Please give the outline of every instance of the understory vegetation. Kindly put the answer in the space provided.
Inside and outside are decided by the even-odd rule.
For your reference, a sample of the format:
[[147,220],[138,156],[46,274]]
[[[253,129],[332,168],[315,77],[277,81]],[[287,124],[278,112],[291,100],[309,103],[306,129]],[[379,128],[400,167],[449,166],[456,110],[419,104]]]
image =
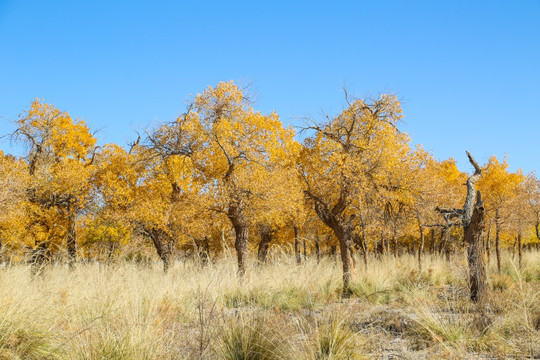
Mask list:
[[46,265],[38,274],[32,275],[30,265],[6,265],[0,272],[0,359],[369,359],[435,359],[539,358],[540,352],[540,251],[523,253],[521,270],[511,253],[503,252],[501,273],[493,262],[488,266],[489,304],[482,308],[468,299],[466,255],[457,253],[448,259],[434,255],[426,255],[423,268],[419,272],[416,258],[410,255],[369,257],[369,268],[358,266],[353,270],[350,297],[342,298],[340,261],[336,256],[310,257],[297,264],[294,257],[271,253],[266,264],[247,261],[249,271],[242,277],[237,277],[237,264],[231,253],[205,264],[190,259],[174,261],[165,275],[159,263],[112,262],[108,263],[80,263],[71,268],[63,263]]

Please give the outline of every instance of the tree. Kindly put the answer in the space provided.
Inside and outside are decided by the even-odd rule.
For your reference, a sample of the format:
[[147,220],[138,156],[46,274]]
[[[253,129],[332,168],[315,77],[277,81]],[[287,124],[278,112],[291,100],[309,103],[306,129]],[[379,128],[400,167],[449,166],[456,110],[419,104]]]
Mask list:
[[43,253],[58,249],[61,241],[65,239],[70,264],[77,256],[76,241],[76,216],[88,203],[91,186],[89,180],[92,174],[96,140],[83,120],[73,119],[69,114],[36,99],[31,105],[30,109],[17,120],[17,128],[13,134],[13,139],[22,142],[27,148],[26,158],[30,180],[26,191],[28,227],[33,239],[32,247],[37,251],[35,259],[38,263],[44,261]]
[[482,174],[482,169],[470,154],[467,152],[469,160],[475,171],[467,180],[467,193],[464,205],[462,209],[438,209],[441,214],[447,218],[458,218],[464,229],[464,239],[467,246],[467,255],[469,270],[469,279],[470,299],[473,301],[483,305],[488,300],[488,287],[487,278],[484,261],[484,249],[482,245],[482,239],[485,229],[484,218],[485,210],[480,191],[476,191],[476,185]]
[[186,235],[186,216],[194,205],[193,201],[200,192],[200,185],[193,179],[194,169],[188,153],[170,149],[167,144],[172,138],[169,125],[164,125],[148,135],[147,143],[142,145],[137,141],[129,152],[116,145],[107,145],[100,156],[99,167],[95,177],[95,184],[101,197],[101,205],[98,216],[100,220],[117,231],[123,230],[118,224],[125,223],[137,235],[141,235],[150,240],[163,263],[164,272],[168,270],[175,249],[181,237]]
[[371,102],[359,99],[354,101],[340,114],[322,124],[313,123],[306,129],[314,131],[314,135],[307,137],[299,165],[299,170],[304,182],[305,192],[311,201],[318,216],[333,231],[339,242],[343,271],[343,294],[348,295],[351,278],[351,254],[353,231],[357,225],[358,214],[353,205],[359,205],[359,201],[368,187],[375,187],[380,183],[386,172],[400,161],[400,157],[408,148],[408,137],[397,130],[396,123],[403,117],[399,102],[394,96],[384,95]]
[[271,204],[276,207],[288,208],[297,198],[292,190],[291,196],[285,196],[291,189],[285,179],[284,173],[293,166],[300,147],[294,139],[294,130],[284,128],[276,113],[265,115],[255,111],[241,89],[232,82],[225,82],[209,88],[197,96],[189,107],[181,127],[191,135],[193,152],[190,157],[203,180],[205,191],[213,195],[206,207],[218,213],[224,214],[229,220],[235,232],[235,245],[240,276],[245,273],[250,226],[256,224],[262,209]]

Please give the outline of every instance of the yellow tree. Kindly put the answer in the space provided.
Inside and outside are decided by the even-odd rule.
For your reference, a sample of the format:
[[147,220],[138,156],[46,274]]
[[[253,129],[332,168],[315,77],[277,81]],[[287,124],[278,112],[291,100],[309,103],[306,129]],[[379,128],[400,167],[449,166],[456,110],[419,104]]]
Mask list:
[[357,224],[357,212],[352,205],[357,204],[367,189],[383,182],[388,170],[397,165],[404,148],[408,148],[408,136],[398,131],[396,124],[403,117],[399,101],[394,96],[383,95],[372,102],[364,100],[355,100],[340,114],[322,124],[314,123],[307,128],[313,130],[314,134],[306,140],[299,167],[304,183],[306,195],[310,198],[319,217],[333,231],[339,242],[343,271],[343,294],[348,295],[351,276],[350,253],[353,231]]
[[133,227],[132,223],[137,196],[137,187],[140,179],[145,169],[143,161],[136,161],[134,156],[123,148],[114,144],[106,144],[96,157],[95,165],[96,169],[91,180],[93,188],[93,197],[95,201],[87,212],[84,230],[84,245],[89,256],[93,248],[106,252],[107,259],[111,260],[116,250],[121,245],[132,239],[130,233]]
[[483,171],[483,175],[478,183],[478,187],[482,194],[488,210],[495,223],[495,245],[498,271],[501,272],[501,259],[500,246],[501,232],[503,225],[509,221],[512,214],[510,205],[512,200],[517,194],[520,184],[523,180],[523,176],[520,172],[512,173],[508,171],[508,165],[506,157],[501,163],[495,156],[491,156],[488,163]]
[[[186,220],[189,209],[194,206],[194,200],[200,189],[193,179],[193,167],[189,154],[184,146],[182,134],[172,132],[176,129],[169,124],[165,124],[148,134],[144,144],[137,141],[129,152],[116,145],[106,146],[100,155],[98,170],[94,179],[97,191],[100,195],[100,207],[97,219],[94,223],[97,227],[90,232],[90,240],[103,238],[114,248],[126,234],[125,229],[126,225],[130,230],[151,240],[166,272],[179,239],[186,234]],[[169,148],[174,139],[179,144],[174,148]],[[111,234],[123,236],[111,236]]]
[[29,182],[26,192],[28,226],[32,239],[31,247],[40,251],[36,253],[35,261],[44,261],[43,253],[59,248],[61,240],[65,239],[70,262],[76,259],[76,216],[89,200],[88,198],[91,188],[89,180],[93,169],[92,165],[95,153],[95,139],[83,120],[73,119],[69,114],[36,99],[31,105],[29,110],[16,121],[16,129],[13,135],[14,139],[23,143],[27,147],[26,159],[28,168]]
[[[284,129],[276,113],[264,115],[254,110],[242,91],[232,82],[222,82],[215,87],[210,87],[196,97],[183,118],[182,128],[190,133],[192,153],[190,157],[203,178],[205,190],[212,195],[212,200],[207,207],[226,216],[235,230],[235,246],[240,274],[244,274],[246,269],[246,260],[250,226],[257,222],[257,215],[266,204],[273,203],[277,206],[286,206],[287,201],[294,201],[294,196],[288,200],[282,195],[286,193],[286,184],[280,184],[279,179],[284,177],[279,173],[292,166],[295,155],[299,150],[299,145],[294,139],[294,130]],[[274,199],[284,199],[283,204],[276,204]],[[280,190],[275,190],[281,186],[285,186]]]

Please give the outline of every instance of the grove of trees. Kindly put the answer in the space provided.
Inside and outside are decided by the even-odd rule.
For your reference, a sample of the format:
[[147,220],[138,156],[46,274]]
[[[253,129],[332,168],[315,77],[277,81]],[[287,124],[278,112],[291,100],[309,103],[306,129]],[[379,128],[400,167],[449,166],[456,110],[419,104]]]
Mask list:
[[351,99],[345,94],[346,107],[341,113],[318,120],[309,118],[297,134],[293,128],[285,127],[276,113],[264,114],[256,110],[244,91],[232,82],[223,82],[196,95],[176,120],[148,129],[129,145],[109,144],[99,147],[86,122],[38,99],[15,122],[11,140],[25,148],[25,156],[17,157],[0,152],[0,253],[3,261],[28,261],[37,268],[53,259],[65,259],[70,265],[79,261],[127,259],[141,262],[157,253],[166,272],[175,256],[192,256],[203,264],[230,250],[237,255],[239,277],[248,272],[247,261],[252,257],[262,264],[274,250],[293,253],[299,264],[307,256],[319,257],[325,254],[339,254],[343,268],[343,292],[347,293],[357,258],[367,267],[372,256],[413,253],[422,268],[422,255],[427,252],[444,256],[468,249],[469,261],[495,261],[501,271],[501,248],[510,249],[521,264],[522,252],[540,245],[540,182],[535,175],[509,171],[507,160],[492,156],[483,167],[470,158],[475,171],[470,175],[459,171],[453,159],[439,160],[421,147],[411,147],[409,136],[398,129],[403,115],[399,100],[391,94],[371,99]]

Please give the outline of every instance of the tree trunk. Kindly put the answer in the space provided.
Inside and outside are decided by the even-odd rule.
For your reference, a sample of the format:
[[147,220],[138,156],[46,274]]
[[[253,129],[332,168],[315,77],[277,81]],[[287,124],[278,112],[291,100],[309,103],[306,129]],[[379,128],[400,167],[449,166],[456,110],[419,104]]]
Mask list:
[[330,223],[332,229],[339,241],[340,253],[342,262],[343,274],[343,286],[342,293],[344,297],[348,297],[350,294],[350,284],[352,276],[351,266],[350,247],[352,243],[352,233],[350,228],[343,220],[336,217],[332,217]]
[[497,264],[497,268],[499,275],[501,272],[501,263],[500,242],[500,232],[501,228],[500,224],[499,209],[496,209],[496,213],[495,222],[496,228],[495,247]]
[[229,209],[228,216],[232,223],[235,231],[235,248],[237,255],[238,269],[238,273],[240,277],[244,276],[246,272],[246,261],[248,246],[248,223],[242,208],[234,204],[230,204]]
[[431,238],[429,251],[431,255],[435,254],[436,248],[436,242],[435,231],[436,230],[432,229],[431,234]]
[[352,276],[351,270],[351,266],[349,254],[349,250],[350,234],[347,234],[346,229],[338,229],[336,234],[338,237],[340,245],[340,253],[342,262],[343,274],[343,286],[342,293],[344,297],[348,297],[350,294],[350,283]]
[[272,240],[272,233],[273,232],[268,229],[264,228],[265,229],[261,229],[260,236],[260,242],[258,248],[258,261],[262,263],[266,263],[268,251]]
[[442,228],[440,236],[440,239],[438,251],[439,255],[442,255],[446,248],[446,241],[447,241],[446,237],[448,229],[448,226],[446,226]]
[[295,225],[293,225],[294,235],[294,249],[296,261],[297,264],[300,264],[301,262],[300,248],[299,239],[299,231],[297,226]]
[[316,258],[318,264],[320,261],[320,244],[319,235],[320,234],[316,233],[315,240],[315,246]]
[[234,224],[235,234],[235,249],[237,253],[238,272],[241,277],[245,275],[246,271],[246,259],[248,247],[248,227],[244,225],[240,224]]
[[422,226],[420,225],[419,224],[420,238],[420,243],[418,249],[418,262],[419,270],[421,273],[422,269],[422,255],[424,247],[425,238],[424,234],[424,230]]
[[303,256],[305,262],[307,258],[307,251],[306,240],[304,236],[303,241]]
[[471,300],[480,304],[485,304],[488,298],[488,287],[486,271],[484,261],[484,250],[482,246],[482,238],[485,230],[484,217],[484,206],[480,196],[480,192],[477,193],[477,201],[469,224],[465,226],[465,239],[467,244],[469,269],[469,278],[470,296]]
[[163,270],[166,274],[169,268],[172,252],[175,242],[173,238],[168,235],[165,231],[161,229],[152,228],[147,230],[153,242],[157,252],[159,256],[163,263]]

